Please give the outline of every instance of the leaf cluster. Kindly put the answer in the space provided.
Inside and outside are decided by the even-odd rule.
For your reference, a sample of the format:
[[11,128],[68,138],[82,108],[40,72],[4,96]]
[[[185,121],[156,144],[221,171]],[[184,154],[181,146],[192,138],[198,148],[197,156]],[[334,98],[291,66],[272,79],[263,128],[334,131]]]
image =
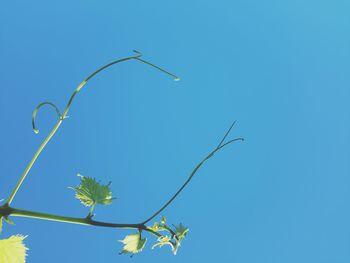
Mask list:
[[[157,241],[152,247],[152,249],[158,247],[160,248],[164,246],[169,246],[174,255],[176,255],[179,247],[180,247],[181,243],[187,234],[189,230],[188,228],[183,226],[181,223],[179,225],[175,225],[171,229],[167,224],[165,217],[162,217],[160,222],[156,222],[151,226],[147,228],[147,232],[148,231],[157,237]],[[147,241],[147,238],[142,238],[141,235],[142,231],[138,231],[140,232],[131,235],[127,235],[123,240],[119,240],[125,245],[120,253],[121,254],[125,254],[129,253],[132,256],[142,251]]]
[[[111,204],[114,198],[112,196],[112,192],[110,188],[111,182],[104,186],[94,178],[82,176],[83,175],[78,174],[81,180],[79,185],[73,188],[69,187],[75,191],[75,196],[84,206],[93,208],[96,204],[107,205]],[[174,256],[176,254],[189,229],[185,227],[180,223],[178,226],[174,225],[173,228],[169,227],[165,217],[162,217],[160,221],[155,223],[151,226],[144,229],[157,237],[157,243],[152,246],[152,250],[157,247],[170,246]],[[124,239],[120,241],[124,246],[120,254],[129,254],[133,255],[142,251],[147,241],[147,238],[141,238],[142,229],[140,228],[138,233],[127,235]],[[87,217],[92,217],[92,209]]]
[[148,228],[157,233],[163,233],[158,236],[157,243],[152,246],[152,250],[153,249],[157,247],[170,246],[171,250],[175,256],[178,250],[178,249],[181,245],[181,243],[187,234],[189,230],[190,229],[186,227],[181,223],[178,225],[173,225],[173,228],[169,227],[165,218],[164,216],[160,221],[161,222],[155,222],[152,227]]
[[[38,105],[34,111],[32,117],[32,125],[35,133],[39,132],[35,124],[36,115],[43,106],[49,106],[55,110],[58,116],[58,120],[54,127],[40,146],[27,166],[17,184],[12,191],[5,205],[1,206],[0,215],[0,232],[1,234],[3,223],[3,219],[10,224],[14,223],[7,217],[10,215],[22,216],[55,221],[77,224],[100,226],[119,228],[128,228],[137,229],[139,232],[128,235],[121,241],[124,245],[120,253],[133,255],[142,251],[147,242],[147,238],[141,236],[145,231],[155,236],[157,240],[152,249],[165,246],[169,246],[175,256],[189,229],[180,223],[171,227],[167,224],[165,217],[151,226],[146,226],[147,223],[151,221],[173,202],[175,198],[179,195],[191,180],[201,166],[218,151],[227,145],[235,141],[244,139],[238,138],[225,142],[226,138],[230,132],[234,124],[233,123],[217,147],[195,167],[189,177],[174,195],[161,208],[145,221],[139,224],[121,224],[96,221],[92,219],[94,215],[93,211],[96,205],[110,205],[114,199],[110,187],[111,183],[104,185],[92,177],[86,177],[79,174],[80,182],[76,187],[69,187],[75,191],[75,197],[86,207],[90,208],[88,215],[83,218],[78,218],[49,214],[26,210],[17,209],[10,206],[16,194],[39,156],[43,150],[59,128],[63,121],[67,118],[70,107],[76,95],[86,84],[89,80],[104,70],[118,63],[130,60],[136,60],[152,67],[174,78],[174,80],[180,80],[177,76],[159,67],[148,61],[141,59],[142,53],[135,51],[136,55],[116,60],[96,70],[81,82],[72,94],[62,114],[56,105],[50,102],[43,102]],[[19,235],[15,235],[5,239],[0,240],[0,263],[25,263],[27,247],[22,243],[26,236]]]

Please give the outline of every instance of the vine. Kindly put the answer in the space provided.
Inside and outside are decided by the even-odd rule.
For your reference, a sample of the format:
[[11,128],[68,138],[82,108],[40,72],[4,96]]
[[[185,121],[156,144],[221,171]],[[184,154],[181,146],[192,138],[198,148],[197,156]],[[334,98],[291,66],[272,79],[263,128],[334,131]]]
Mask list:
[[[217,152],[226,146],[237,141],[243,141],[243,138],[237,138],[227,141],[227,138],[233,127],[235,122],[230,126],[218,145],[194,168],[188,178],[169,200],[159,209],[146,219],[139,223],[121,223],[105,222],[94,220],[93,210],[97,204],[103,205],[107,205],[111,204],[114,198],[110,189],[110,184],[104,185],[97,181],[95,178],[80,176],[80,184],[72,188],[75,192],[75,196],[84,205],[90,208],[87,216],[83,217],[72,217],[54,214],[51,214],[16,208],[12,206],[12,202],[27,176],[40,155],[66,118],[75,97],[86,84],[92,78],[102,71],[116,64],[130,60],[135,60],[152,67],[170,76],[175,80],[179,80],[179,77],[148,61],[141,59],[142,53],[135,51],[135,55],[116,60],[96,70],[81,82],[70,97],[62,114],[58,107],[51,102],[43,102],[38,105],[33,112],[32,117],[32,128],[35,133],[39,133],[35,123],[37,114],[43,106],[49,106],[55,111],[58,117],[58,121],[36,151],[11,193],[4,205],[0,206],[0,232],[1,232],[3,219],[10,224],[14,222],[8,217],[22,217],[68,223],[101,227],[116,228],[126,228],[138,230],[136,233],[128,235],[121,241],[124,246],[120,254],[128,253],[132,255],[141,252],[147,242],[147,238],[142,238],[142,233],[146,232],[157,237],[157,243],[152,246],[152,248],[168,245],[174,254],[176,254],[189,229],[181,224],[170,227],[165,217],[161,217],[160,222],[154,222],[153,225],[146,225],[167,208],[185,188],[192,179],[202,165]],[[21,262],[25,262],[27,247],[22,243],[26,236],[16,235],[6,239],[0,240],[0,262],[8,262],[12,263]]]

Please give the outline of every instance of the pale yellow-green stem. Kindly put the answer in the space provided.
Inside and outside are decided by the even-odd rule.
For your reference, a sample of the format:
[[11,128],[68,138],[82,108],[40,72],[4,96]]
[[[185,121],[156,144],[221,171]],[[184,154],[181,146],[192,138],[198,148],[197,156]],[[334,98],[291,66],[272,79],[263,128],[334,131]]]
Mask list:
[[29,172],[39,156],[44,148],[54,135],[62,123],[64,119],[60,119],[56,125],[54,127],[50,133],[43,142],[40,146],[36,153],[34,155],[30,162],[23,173],[20,179],[17,183],[6,203],[8,205],[10,205],[19,189],[26,177]]

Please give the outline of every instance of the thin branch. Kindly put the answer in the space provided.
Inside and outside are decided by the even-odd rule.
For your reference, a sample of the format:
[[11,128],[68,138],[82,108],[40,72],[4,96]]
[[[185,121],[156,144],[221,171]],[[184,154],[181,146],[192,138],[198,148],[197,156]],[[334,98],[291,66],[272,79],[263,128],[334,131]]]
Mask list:
[[64,119],[60,119],[49,134],[41,144],[29,163],[23,173],[21,177],[12,191],[10,196],[7,201],[5,205],[10,205],[14,198],[16,194],[23,182],[29,172],[36,161],[40,154],[47,144],[51,139],[54,135],[60,126],[63,120]]
[[83,218],[63,216],[61,215],[44,213],[26,210],[3,206],[4,207],[0,207],[0,217],[4,216],[5,217],[11,216],[15,217],[19,217],[32,218],[50,221],[61,222],[73,224],[85,225],[90,226],[96,226],[114,228],[130,228],[146,230],[148,228],[141,224],[120,223],[116,223],[97,221],[90,218]]
[[[6,218],[9,216],[32,218],[51,221],[82,225],[103,227],[114,228],[127,228],[136,229],[140,231],[146,231],[158,237],[163,236],[151,228],[146,226],[146,224],[163,211],[166,207],[170,205],[192,179],[200,167],[218,151],[224,147],[236,141],[243,141],[243,138],[237,138],[230,140],[225,143],[224,142],[231,130],[234,124],[233,124],[226,133],[219,145],[204,158],[194,169],[189,177],[179,190],[175,193],[171,199],[155,213],[145,221],[141,223],[134,224],[126,223],[115,223],[92,220],[92,216],[88,216],[83,218],[63,216],[61,215],[44,213],[27,210],[19,209],[10,207],[8,203],[0,207],[0,218],[4,217]],[[176,233],[172,229],[168,228],[166,229],[172,234],[174,238],[178,239]]]
[[227,131],[222,139],[218,145],[217,148],[219,148],[226,139],[229,134],[231,131],[236,122],[235,120],[231,125],[229,129]]
[[49,221],[59,222],[89,226],[103,227],[110,228],[119,228],[136,229],[140,231],[146,231],[158,237],[162,236],[162,235],[148,227],[143,224],[118,223],[106,222],[93,220],[90,218],[86,218],[71,217],[53,214],[44,213],[14,208],[5,205],[0,208],[0,217],[6,217],[10,216],[17,217],[32,218]]
[[192,179],[197,172],[200,167],[218,151],[224,147],[236,141],[242,141],[245,139],[241,138],[237,138],[229,141],[223,144],[224,140],[226,139],[235,123],[236,122],[234,122],[225,134],[219,145],[204,158],[194,169],[187,180],[185,182],[173,196],[157,211],[151,216],[144,221],[143,220],[142,224],[146,224],[158,215],[168,206],[172,203],[175,199],[183,190]]

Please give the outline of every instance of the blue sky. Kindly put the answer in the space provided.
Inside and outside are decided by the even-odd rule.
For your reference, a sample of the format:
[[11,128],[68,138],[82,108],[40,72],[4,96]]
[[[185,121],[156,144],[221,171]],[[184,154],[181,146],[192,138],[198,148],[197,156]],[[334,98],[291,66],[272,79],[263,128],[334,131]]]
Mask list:
[[350,2],[341,0],[325,1],[255,1],[67,1],[57,2],[39,1],[8,1],[3,3],[0,12],[0,118],[1,198],[7,197],[30,159],[56,119],[50,110],[39,112],[37,123],[42,132],[36,136],[31,129],[31,113],[38,103],[49,99],[62,109],[78,83],[96,68],[115,59],[130,55],[133,48],[142,51],[145,58],[179,75],[183,79],[176,83],[165,75],[134,61],[118,65],[93,79],[79,95],[71,108],[70,116],[42,154],[13,202],[14,207],[74,216],[86,216],[86,211],[67,187],[78,185],[77,172],[109,182],[117,199],[110,207],[96,207],[96,219],[120,222],[137,222],[143,220],[162,205],[187,177],[196,164],[216,145],[233,120],[238,120],[231,137],[243,136],[247,141],[230,146],[218,154],[203,167],[183,194],[163,214],[172,223],[183,223],[191,229],[176,257],[167,249],[151,250],[152,236],[143,253],[132,258],[117,255],[122,246],[117,241],[133,231],[94,228],[19,218],[15,218],[16,227],[6,226],[3,237],[18,233],[28,235],[26,243],[30,248],[28,262],[195,262],[312,262],[350,262],[349,164],[350,150],[349,98],[350,34]]

